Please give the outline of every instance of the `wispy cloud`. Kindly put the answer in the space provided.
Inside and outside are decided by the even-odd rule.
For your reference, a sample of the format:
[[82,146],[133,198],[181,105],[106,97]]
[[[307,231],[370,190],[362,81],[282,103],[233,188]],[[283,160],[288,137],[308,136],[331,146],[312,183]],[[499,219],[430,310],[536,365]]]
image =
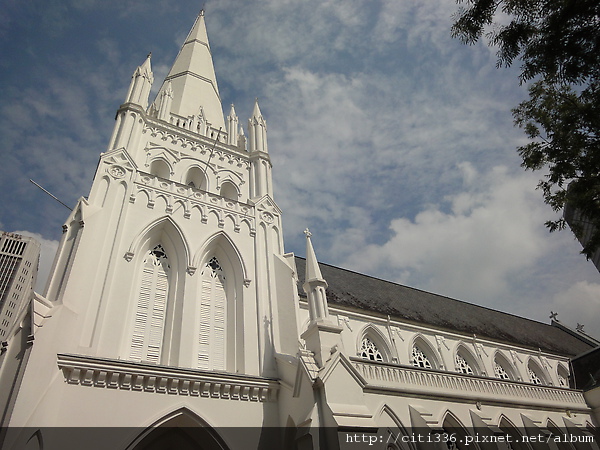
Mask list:
[[[545,321],[550,309],[558,309],[565,322],[585,321],[589,331],[598,320],[588,309],[598,289],[598,272],[578,254],[580,247],[568,234],[548,235],[542,224],[551,213],[535,190],[537,175],[523,172],[514,148],[525,140],[520,130],[513,128],[510,111],[527,93],[520,87],[514,70],[495,70],[495,50],[479,44],[468,48],[450,37],[451,18],[457,7],[453,0],[323,0],[249,2],[238,0],[208,2],[206,18],[223,104],[235,103],[242,124],[249,115],[256,96],[268,121],[276,200],[283,209],[286,250],[304,254],[303,228],[311,226],[317,254],[321,260],[444,294]],[[9,229],[28,229],[51,241],[58,239],[66,211],[29,185],[28,178],[35,178],[70,204],[88,192],[96,162],[109,138],[115,112],[126,93],[132,72],[152,50],[156,92],[200,6],[191,0],[176,3],[159,0],[125,2],[85,0],[50,11],[52,2],[9,2],[0,21],[12,30],[0,35],[0,51],[14,56],[0,62],[4,84],[0,84],[0,131],[4,138],[3,163],[0,167],[0,222]],[[558,307],[570,298],[569,314]]]

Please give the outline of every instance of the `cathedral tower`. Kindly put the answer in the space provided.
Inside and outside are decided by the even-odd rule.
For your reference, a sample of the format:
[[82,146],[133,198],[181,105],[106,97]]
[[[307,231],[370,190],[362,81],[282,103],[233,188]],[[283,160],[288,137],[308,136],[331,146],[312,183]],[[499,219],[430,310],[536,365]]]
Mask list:
[[[254,400],[261,405],[259,412],[250,412],[253,401],[243,404],[261,427],[265,409],[275,408],[276,386],[269,380],[276,375],[275,353],[295,353],[297,346],[297,312],[293,257],[283,254],[281,212],[274,201],[266,123],[256,101],[248,126],[248,143],[241,129],[233,105],[225,122],[204,19],[201,11],[153,102],[148,98],[154,80],[150,55],[135,71],[124,103],[119,108],[107,151],[101,155],[89,197],[81,198],[63,226],[63,236],[43,299],[52,306],[41,325],[11,424],[17,426],[115,425],[115,418],[99,409],[95,414],[76,414],[75,404],[85,400],[101,406],[109,396],[128,409],[119,425],[150,425],[177,404],[211,424],[219,424],[219,405],[209,405],[218,398]],[[141,410],[130,396],[135,389],[157,393],[179,393],[170,402],[165,394],[145,397],[151,412]],[[72,385],[95,386],[86,392],[75,392]],[[39,372],[48,373],[48,378],[40,384]],[[201,414],[212,409],[212,419]]]

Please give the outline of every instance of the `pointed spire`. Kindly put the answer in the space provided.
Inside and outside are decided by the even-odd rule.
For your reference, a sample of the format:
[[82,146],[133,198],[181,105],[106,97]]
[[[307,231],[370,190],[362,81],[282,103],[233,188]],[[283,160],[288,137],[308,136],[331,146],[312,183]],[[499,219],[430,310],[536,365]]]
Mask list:
[[229,145],[237,145],[238,141],[238,117],[236,114],[235,109],[233,104],[231,104],[231,109],[229,114],[227,118],[227,124],[228,126],[227,131],[228,135],[227,137]]
[[197,115],[200,107],[202,107],[207,121],[214,129],[225,128],[222,106],[216,78],[205,24],[204,11],[201,11],[197,18],[160,90],[158,98],[170,80],[173,91],[173,100],[170,112],[185,118]]
[[257,120],[263,118],[259,106],[258,98],[255,98],[255,102],[253,110],[252,115],[251,117]]
[[323,279],[314,250],[310,239],[312,235],[308,229],[304,231],[307,240],[306,249],[306,257],[305,280],[303,287],[308,299],[310,322],[329,322],[329,313],[325,290],[328,286],[327,282]]
[[163,89],[160,93],[157,99],[159,103],[158,106],[158,117],[160,120],[169,121],[169,116],[173,99],[173,93],[172,86],[170,81],[168,81]]
[[255,102],[252,115],[248,122],[248,126],[249,152],[263,152],[268,153],[267,138],[267,131],[266,122],[262,115],[257,98]]
[[142,106],[142,108],[146,109],[148,105],[148,98],[154,79],[151,67],[151,53],[149,53],[143,64],[137,67],[132,76],[132,80],[128,92],[125,103],[133,103]]
[[303,232],[306,236],[306,270],[305,277],[306,281],[319,280],[323,280],[324,282],[318,263],[311,240],[312,233],[311,233],[308,228]]

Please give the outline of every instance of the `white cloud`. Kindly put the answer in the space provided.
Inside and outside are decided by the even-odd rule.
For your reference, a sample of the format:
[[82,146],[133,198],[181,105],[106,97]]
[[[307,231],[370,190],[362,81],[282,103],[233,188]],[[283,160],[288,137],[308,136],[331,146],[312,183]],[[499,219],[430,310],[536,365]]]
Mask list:
[[[463,178],[462,189],[447,195],[443,203],[431,205],[417,214],[415,218],[396,217],[390,221],[391,238],[383,244],[357,248],[350,244],[346,249],[346,265],[370,273],[384,273],[387,277],[436,292],[493,306],[494,300],[506,297],[510,290],[511,275],[533,265],[539,257],[548,250],[540,230],[540,222],[545,212],[532,189],[536,179],[529,174],[512,175],[505,167],[496,167],[485,173],[478,173],[471,163],[463,162],[458,166]],[[344,242],[343,235],[338,242],[338,247]]]

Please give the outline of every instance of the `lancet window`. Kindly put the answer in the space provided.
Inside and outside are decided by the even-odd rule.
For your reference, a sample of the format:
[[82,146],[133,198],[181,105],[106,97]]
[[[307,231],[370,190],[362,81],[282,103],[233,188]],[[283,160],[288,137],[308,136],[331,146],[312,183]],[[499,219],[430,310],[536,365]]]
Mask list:
[[380,351],[377,347],[369,337],[365,337],[362,341],[360,351],[359,353],[361,357],[374,361],[379,361],[383,363],[384,359]]
[[497,356],[494,361],[494,373],[495,377],[504,380],[510,380],[511,378],[510,374],[509,373],[504,366],[498,359]]
[[201,273],[201,289],[198,324],[199,322],[197,361],[197,368],[211,370],[225,370],[227,300],[226,283],[226,277],[221,265],[216,257],[212,257],[206,264]]
[[160,360],[169,292],[169,277],[170,267],[168,257],[163,247],[159,244],[149,251],[144,258],[135,314],[129,357],[135,361],[145,361],[159,364]]
[[558,376],[559,386],[568,388],[569,386],[569,379],[568,372],[561,366],[559,366],[557,374]]
[[474,372],[471,366],[468,362],[463,356],[458,353],[457,353],[455,357],[455,364],[457,372],[465,374],[474,374]]
[[433,367],[427,355],[415,344],[412,349],[412,362],[413,366],[418,367],[431,369]]
[[532,384],[541,385],[545,384],[542,377],[539,373],[538,370],[532,362],[530,361],[527,368],[529,379]]

